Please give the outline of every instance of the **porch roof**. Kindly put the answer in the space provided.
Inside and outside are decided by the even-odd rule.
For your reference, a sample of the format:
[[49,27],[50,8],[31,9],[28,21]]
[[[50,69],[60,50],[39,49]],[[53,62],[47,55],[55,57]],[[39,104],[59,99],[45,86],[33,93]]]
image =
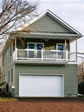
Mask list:
[[71,34],[65,33],[67,34],[63,33],[65,34],[61,33],[46,33],[32,32],[28,33],[24,32],[13,32],[11,33],[12,37],[12,39],[10,35],[9,40],[16,38],[14,37],[28,38],[38,38],[42,39],[40,38],[45,39],[67,39],[72,40],[72,41],[80,38],[82,36],[79,34],[80,35],[76,34]]

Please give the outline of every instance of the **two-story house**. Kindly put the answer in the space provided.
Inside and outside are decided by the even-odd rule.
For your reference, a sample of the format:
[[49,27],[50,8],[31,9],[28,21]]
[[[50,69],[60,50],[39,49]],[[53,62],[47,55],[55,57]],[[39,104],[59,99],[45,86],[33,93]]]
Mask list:
[[[43,13],[37,17],[36,17],[27,24],[17,30],[10,33],[3,50],[2,55],[2,82],[6,81],[7,82],[8,82],[10,87],[12,90],[15,97],[76,97],[78,92],[77,62],[77,39],[78,39],[83,36],[76,30],[53,13],[48,10]],[[75,52],[70,51],[70,45],[74,40],[75,42]]]

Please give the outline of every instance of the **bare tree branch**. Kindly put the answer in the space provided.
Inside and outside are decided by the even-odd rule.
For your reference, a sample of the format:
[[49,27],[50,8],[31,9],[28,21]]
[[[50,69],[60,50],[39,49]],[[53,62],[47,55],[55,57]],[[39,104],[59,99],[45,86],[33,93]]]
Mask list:
[[7,32],[16,25],[17,22],[18,24],[19,20],[23,20],[23,18],[27,16],[30,17],[30,14],[32,16],[35,11],[37,6],[37,2],[33,4],[33,1],[32,4],[27,1],[26,0],[21,2],[20,4],[19,1],[20,0],[6,0],[4,4],[3,5],[2,11],[0,13],[0,35],[1,35]]

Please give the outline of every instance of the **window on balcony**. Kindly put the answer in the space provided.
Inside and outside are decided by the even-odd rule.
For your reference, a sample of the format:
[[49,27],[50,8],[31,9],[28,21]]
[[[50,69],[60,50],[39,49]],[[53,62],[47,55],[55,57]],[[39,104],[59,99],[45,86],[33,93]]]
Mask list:
[[57,49],[59,51],[57,55],[59,59],[63,59],[65,56],[64,48],[64,44],[62,43],[57,43],[56,47],[56,51]]
[[57,43],[56,46],[56,50],[58,50],[63,51],[64,49],[64,43]]
[[65,46],[61,45],[58,45],[58,50],[63,51],[63,47]]
[[29,50],[27,53],[27,57],[32,58],[41,58],[42,51],[41,51],[43,48],[43,43],[32,43],[34,42],[30,43],[30,41],[27,46],[27,50],[28,48]]

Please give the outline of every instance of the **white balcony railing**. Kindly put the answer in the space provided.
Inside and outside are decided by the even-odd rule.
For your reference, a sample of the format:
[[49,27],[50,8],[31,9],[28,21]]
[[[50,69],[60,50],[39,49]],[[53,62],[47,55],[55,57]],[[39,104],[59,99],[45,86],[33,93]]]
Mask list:
[[63,51],[55,50],[40,50],[26,49],[16,49],[13,55],[13,59],[16,60],[34,60],[49,61],[76,61],[76,53],[74,52]]

